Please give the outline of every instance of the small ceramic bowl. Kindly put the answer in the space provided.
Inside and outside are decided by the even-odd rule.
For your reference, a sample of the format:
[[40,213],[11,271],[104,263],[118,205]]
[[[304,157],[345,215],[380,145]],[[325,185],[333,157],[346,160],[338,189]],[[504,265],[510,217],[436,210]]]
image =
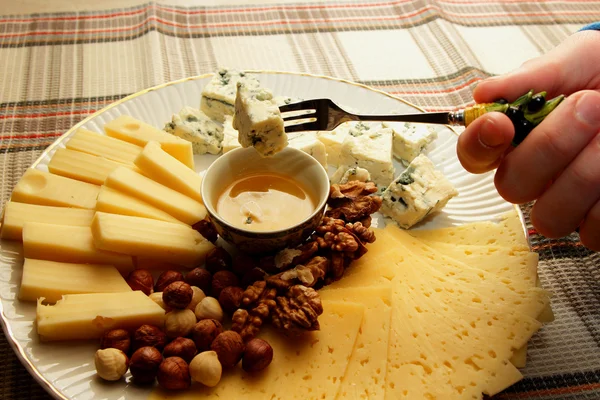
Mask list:
[[[321,221],[325,212],[330,188],[329,179],[327,173],[321,164],[311,156],[299,150],[288,147],[272,157],[262,158],[255,149],[250,147],[232,150],[221,156],[208,168],[203,178],[201,191],[203,200],[211,220],[219,235],[225,240],[244,252],[254,254],[261,254],[271,252],[298,244],[314,231]],[[299,223],[281,230],[256,232],[235,227],[228,223],[216,213],[219,196],[235,181],[245,176],[252,175],[259,173],[274,173],[292,178],[312,193],[317,202],[317,206],[311,215]]]

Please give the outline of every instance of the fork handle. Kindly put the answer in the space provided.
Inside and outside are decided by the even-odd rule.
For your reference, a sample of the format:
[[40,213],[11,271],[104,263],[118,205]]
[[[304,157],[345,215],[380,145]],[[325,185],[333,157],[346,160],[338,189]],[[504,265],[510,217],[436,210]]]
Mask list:
[[458,125],[462,124],[457,120],[458,114],[465,115],[462,110],[455,113],[444,112],[432,113],[406,114],[390,115],[358,115],[358,120],[365,121],[375,121],[398,122],[426,123],[431,124]]

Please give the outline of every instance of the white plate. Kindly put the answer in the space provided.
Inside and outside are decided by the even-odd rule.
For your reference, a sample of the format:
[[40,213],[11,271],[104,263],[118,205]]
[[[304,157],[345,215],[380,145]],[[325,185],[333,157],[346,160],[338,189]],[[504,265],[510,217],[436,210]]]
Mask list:
[[[57,399],[146,399],[150,389],[129,384],[129,374],[126,383],[107,384],[95,376],[93,357],[98,345],[95,341],[41,344],[34,330],[35,304],[19,302],[16,298],[22,270],[21,246],[4,240],[0,245],[0,307],[2,325],[8,340],[23,363],[36,379]],[[457,159],[455,150],[457,139],[456,133],[447,127],[437,126],[438,138],[427,154],[439,170],[445,174],[460,192],[459,196],[451,200],[443,211],[419,226],[418,229],[449,226],[482,220],[491,220],[499,214],[512,210],[513,206],[502,199],[494,188],[492,173],[472,176],[463,169]],[[210,79],[211,75],[204,75],[166,84],[131,95],[105,108],[75,126],[48,148],[34,164],[36,168],[47,170],[47,164],[56,149],[63,146],[70,134],[80,127],[101,133],[104,124],[122,114],[127,114],[161,128],[177,112],[184,106],[199,106],[201,89]],[[362,85],[326,77],[274,72],[255,72],[263,85],[272,89],[275,94],[307,99],[314,98],[330,98],[338,104],[364,114],[403,113],[414,113],[422,110],[400,99]],[[214,156],[195,156],[198,173],[203,170],[214,160]],[[397,164],[399,173],[402,168]]]

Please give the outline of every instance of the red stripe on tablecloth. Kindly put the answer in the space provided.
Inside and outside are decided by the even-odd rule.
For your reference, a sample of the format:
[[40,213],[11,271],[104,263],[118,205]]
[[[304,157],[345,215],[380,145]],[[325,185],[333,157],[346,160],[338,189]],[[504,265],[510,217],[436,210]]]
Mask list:
[[10,138],[19,140],[20,139],[34,139],[48,137],[58,137],[64,134],[66,132],[51,132],[49,133],[45,133],[27,134],[25,135],[10,133],[0,135],[0,138],[4,139],[8,139]]
[[29,113],[9,115],[0,115],[0,119],[9,119],[28,118],[26,119],[33,118],[39,118],[50,117],[65,116],[86,114],[90,114],[95,112],[97,110],[91,109],[89,110],[77,110],[61,112],[37,113]]
[[[496,396],[498,399],[507,398],[513,399],[518,398],[526,398],[539,397],[551,395],[569,394],[574,393],[578,393],[600,389],[600,384],[596,383],[597,384],[586,384],[574,386],[568,386],[559,388],[540,390],[531,391],[516,393],[512,393],[504,395],[501,394]],[[581,243],[568,243],[571,245],[582,247]]]

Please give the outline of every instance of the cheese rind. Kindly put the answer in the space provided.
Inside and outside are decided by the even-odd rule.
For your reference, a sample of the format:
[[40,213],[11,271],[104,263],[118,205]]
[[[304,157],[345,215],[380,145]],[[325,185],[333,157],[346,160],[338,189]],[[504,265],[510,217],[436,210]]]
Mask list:
[[192,225],[206,217],[206,208],[199,202],[159,183],[149,178],[135,172],[125,167],[120,167],[110,174],[105,183],[106,186],[138,198],[164,211],[179,220],[189,225]]
[[223,121],[226,115],[234,115],[234,109],[237,87],[237,83],[242,82],[248,89],[256,89],[260,87],[260,83],[254,76],[238,70],[221,68],[216,72],[211,80],[202,90],[201,105],[201,110],[208,116],[219,121]]
[[40,296],[53,303],[59,300],[64,294],[125,292],[132,290],[123,277],[115,267],[109,265],[77,264],[31,259],[26,258],[23,267],[23,274],[18,298],[22,301],[36,301]]
[[81,128],[74,133],[66,143],[66,148],[72,150],[82,152],[101,157],[128,165],[133,165],[133,161],[142,149],[141,147],[134,144]]
[[56,175],[35,169],[30,168],[26,171],[13,190],[11,200],[17,202],[50,206],[69,207],[89,209],[93,209],[96,204],[96,199],[100,190],[99,186]]
[[203,263],[207,253],[214,248],[213,244],[203,237],[196,230],[184,225],[144,218],[97,212],[92,223],[93,238],[95,246],[100,249],[136,256],[153,257],[160,260],[190,267],[194,267]]
[[213,120],[201,111],[190,107],[184,107],[178,114],[174,114],[171,121],[164,126],[165,131],[192,143],[193,154],[218,154],[222,149],[221,145],[223,138],[223,126],[219,123]]
[[115,169],[123,164],[100,157],[77,151],[62,148],[58,148],[48,164],[48,169],[51,173],[73,179],[97,185],[102,185],[109,174]]
[[404,165],[408,165],[412,161],[428,147],[437,137],[437,132],[428,125],[422,124],[404,123],[402,130],[394,130],[393,148],[394,156],[400,159]]
[[223,132],[224,136],[222,144],[222,150],[224,154],[236,148],[242,147],[238,139],[238,131],[233,128],[232,123],[232,116],[226,115],[223,124],[224,128]]
[[325,168],[327,168],[327,155],[325,145],[319,140],[318,140],[316,132],[301,132],[297,133],[288,134],[288,143],[289,147],[295,148],[304,152],[310,155],[314,158]]

